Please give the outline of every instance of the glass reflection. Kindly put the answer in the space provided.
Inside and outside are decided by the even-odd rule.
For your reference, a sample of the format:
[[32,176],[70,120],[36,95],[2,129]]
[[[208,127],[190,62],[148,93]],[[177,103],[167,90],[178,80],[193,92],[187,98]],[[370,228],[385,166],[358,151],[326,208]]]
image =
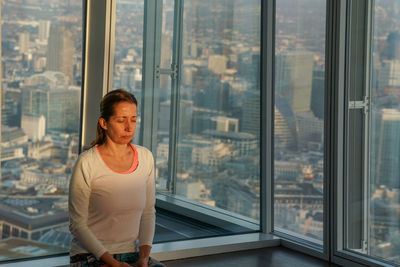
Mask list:
[[179,111],[179,122],[177,152],[176,194],[218,210],[224,210],[233,214],[245,216],[255,224],[259,224],[260,212],[260,152],[259,148],[260,126],[260,1],[204,0],[202,1],[185,1],[184,8],[182,60]]
[[400,264],[400,178],[400,163],[399,159],[400,145],[400,33],[400,3],[394,0],[386,1],[375,1],[374,12],[374,26],[372,64],[371,99],[371,128],[370,177],[370,214],[369,218],[370,232],[369,253],[373,256],[381,258]]
[[320,0],[294,1],[290,0],[277,0],[276,5],[275,85],[274,160],[275,186],[274,191],[274,211],[275,229],[322,244],[323,234],[323,155],[324,100],[325,52],[325,41],[326,1]]

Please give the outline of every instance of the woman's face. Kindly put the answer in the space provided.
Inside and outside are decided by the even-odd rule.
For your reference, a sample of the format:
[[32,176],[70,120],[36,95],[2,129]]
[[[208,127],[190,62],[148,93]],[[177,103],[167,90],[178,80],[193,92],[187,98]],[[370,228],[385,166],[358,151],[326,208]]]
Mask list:
[[135,131],[136,127],[137,113],[137,108],[135,104],[127,102],[120,102],[114,105],[114,113],[107,122],[104,118],[100,118],[99,121],[101,126],[105,131],[107,138],[107,142],[113,142],[119,144],[126,144],[130,143],[133,138]]

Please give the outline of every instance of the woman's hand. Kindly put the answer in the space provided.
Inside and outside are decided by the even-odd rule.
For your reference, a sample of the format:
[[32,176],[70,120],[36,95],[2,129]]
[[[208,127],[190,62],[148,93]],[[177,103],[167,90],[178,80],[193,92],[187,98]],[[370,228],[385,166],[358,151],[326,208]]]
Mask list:
[[149,258],[139,258],[135,265],[133,266],[136,267],[148,267],[148,264]]
[[118,262],[117,265],[111,265],[114,267],[133,267],[127,263],[123,262]]
[[119,262],[119,261],[111,265],[107,264],[107,266],[114,267],[132,267],[132,265],[127,264],[129,263],[123,262]]
[[139,258],[134,267],[148,267],[148,263],[150,255],[151,246],[147,245],[144,245],[139,247]]
[[120,262],[115,259],[107,252],[105,252],[100,258],[101,260],[107,264],[107,266],[112,267],[133,267],[127,263],[123,262]]

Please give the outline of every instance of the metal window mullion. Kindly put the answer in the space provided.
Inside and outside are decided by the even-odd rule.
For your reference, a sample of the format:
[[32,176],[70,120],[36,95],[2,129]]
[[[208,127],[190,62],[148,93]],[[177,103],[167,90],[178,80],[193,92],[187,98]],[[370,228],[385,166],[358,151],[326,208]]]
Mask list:
[[156,67],[160,64],[161,52],[161,34],[162,12],[162,0],[156,0],[152,1],[144,1],[144,9],[143,50],[143,64],[142,68],[143,72],[142,85],[141,116],[140,138],[139,143],[147,147],[155,153],[157,146],[157,138],[159,99],[159,75],[158,77]]
[[107,64],[108,70],[107,84],[106,82],[107,88],[107,92],[111,91],[113,88],[113,80],[114,60],[115,38],[115,34],[116,12],[116,4],[117,0],[108,0],[108,9],[107,16],[108,41],[108,60]]
[[274,144],[273,138],[274,132],[274,92],[275,46],[275,32],[276,0],[272,1],[261,1],[261,70],[260,74],[261,86],[261,131],[261,161],[265,164],[260,164],[261,171],[260,184],[261,192],[260,196],[261,218],[260,224],[262,233],[269,233],[273,232],[274,218]]
[[324,199],[323,253],[325,260],[332,260],[336,249],[339,244],[343,242],[342,236],[343,230],[339,224],[343,221],[343,160],[343,144],[344,122],[343,122],[345,107],[344,99],[346,55],[346,20],[347,0],[327,0],[326,11],[326,32],[325,65],[325,82],[324,115],[324,181],[323,185]]
[[347,5],[346,0],[328,0],[327,3],[326,47],[325,102],[325,112],[324,135],[325,140],[324,165],[324,200],[326,204],[324,208],[324,250],[328,252],[330,259],[332,260],[337,250],[342,248],[343,244],[343,231],[344,215],[343,206],[344,194],[343,190],[344,186],[344,161],[342,161],[345,155],[344,144],[345,140],[343,136],[344,131],[345,91],[346,47],[346,15]]
[[110,70],[110,36],[111,24],[112,0],[86,0],[86,7],[85,37],[84,58],[84,68],[83,81],[81,131],[80,149],[83,150],[89,146],[91,141],[95,139],[97,121],[99,114],[99,104],[103,96],[107,91],[109,86]]
[[[3,95],[1,92],[0,97],[0,127],[2,127],[2,117],[3,99]],[[4,88],[3,87],[2,79],[3,75],[3,71],[1,71],[0,78],[0,89]],[[0,25],[0,43],[2,43],[2,22]],[[2,2],[0,2],[0,21],[2,21]],[[1,60],[0,63],[0,70],[3,70],[3,60]],[[0,145],[0,157],[1,159],[2,151],[2,145]],[[0,142],[2,139],[2,131],[0,128]],[[0,55],[3,55],[2,50],[2,46],[0,46]],[[2,179],[2,175],[0,171],[0,182]],[[0,169],[1,171],[1,166],[2,164],[0,159],[0,161]]]
[[[358,40],[356,44],[358,46],[363,46],[364,55],[363,56],[364,60],[361,67],[353,64],[350,66],[354,69],[361,69],[363,76],[363,86],[361,89],[363,100],[353,100],[349,101],[349,112],[352,110],[362,109],[363,128],[359,130],[363,143],[360,158],[362,158],[361,181],[362,207],[362,236],[360,248],[363,253],[369,252],[370,236],[369,224],[370,212],[370,146],[370,82],[372,47],[371,43],[373,34],[372,33],[372,1],[368,1],[366,2],[357,2],[365,6],[359,10],[364,10],[363,17],[366,21],[362,24],[365,25],[363,40]],[[354,127],[348,129],[354,131],[355,131]],[[356,20],[359,22],[360,18]]]
[[365,80],[365,93],[364,97],[367,99],[366,108],[366,112],[364,112],[365,129],[364,132],[364,146],[365,150],[364,155],[364,172],[365,176],[364,183],[364,208],[365,212],[364,221],[365,232],[364,235],[366,243],[364,247],[365,252],[370,256],[371,250],[370,215],[371,185],[370,162],[371,134],[371,86],[372,62],[373,48],[374,22],[373,17],[375,0],[370,0],[372,1],[367,1],[367,16],[366,43],[365,41],[366,49],[366,60],[365,71],[366,75]]
[[152,107],[153,112],[152,121],[152,145],[151,147],[152,151],[156,152],[158,143],[157,141],[158,133],[158,127],[159,105],[160,81],[160,77],[155,74],[157,68],[160,64],[161,58],[162,34],[163,0],[157,0],[154,12],[156,14],[154,20],[155,18],[155,29],[154,38],[155,42],[154,51],[154,65],[156,68],[153,72],[153,93],[152,102],[153,100]]
[[[368,99],[365,95],[365,79],[366,31],[365,27],[366,21],[366,2],[361,0],[348,1],[347,42],[346,52],[347,54],[346,89],[347,94],[346,131],[346,176],[344,179],[344,211],[343,240],[344,240],[342,249],[362,249],[365,238],[365,206],[364,208],[365,181],[364,177],[365,173],[365,136],[364,132],[366,125],[364,113],[367,112],[367,103]],[[359,217],[363,218],[362,222]]]
[[183,0],[175,0],[174,5],[173,47],[171,68],[175,69],[176,75],[171,76],[171,94],[170,117],[169,145],[168,170],[168,178],[167,187],[170,192],[174,194],[176,193],[176,176],[178,143],[179,124],[180,82],[182,57],[181,52],[183,33]]

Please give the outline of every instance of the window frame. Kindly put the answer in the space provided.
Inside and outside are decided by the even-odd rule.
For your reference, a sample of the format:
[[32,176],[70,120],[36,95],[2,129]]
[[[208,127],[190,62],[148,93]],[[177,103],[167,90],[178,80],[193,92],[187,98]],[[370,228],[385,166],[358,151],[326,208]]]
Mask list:
[[[342,89],[338,90],[340,109],[340,115],[337,119],[339,123],[337,154],[341,155],[337,159],[338,166],[337,171],[338,175],[335,184],[332,201],[334,216],[332,221],[334,233],[333,248],[331,255],[332,261],[339,264],[355,266],[400,266],[394,263],[368,255],[370,250],[369,211],[370,187],[370,174],[371,114],[370,110],[371,102],[370,97],[371,93],[372,57],[374,26],[374,9],[375,1],[368,1],[350,0],[342,4],[340,20],[340,29],[344,50],[336,53],[346,52],[341,57],[342,66],[340,75],[344,77],[341,79]],[[345,226],[349,219],[346,211],[349,199],[350,181],[355,177],[359,189],[356,193],[363,204],[356,210],[361,216],[363,221],[357,225],[361,230],[357,241],[361,241],[359,252],[347,249],[348,243],[358,243],[346,236],[349,231]],[[350,113],[358,110],[362,111],[361,127],[357,128],[349,122]],[[358,135],[362,141],[355,146],[349,142],[351,131]],[[356,168],[348,162],[353,158],[361,159]],[[357,32],[357,24],[367,25]]]
[[83,25],[85,50],[83,55],[84,61],[83,77],[82,100],[81,144],[81,151],[90,147],[90,142],[95,139],[97,120],[100,114],[99,104],[103,96],[112,89],[113,58],[114,50],[114,38],[115,20],[116,0],[84,0],[84,6],[83,21],[85,21],[85,25]]
[[[336,168],[336,147],[333,140],[337,136],[336,113],[331,110],[336,107],[335,102],[336,93],[339,89],[337,81],[340,77],[337,76],[338,63],[337,55],[339,49],[337,42],[341,40],[333,37],[337,32],[339,28],[337,22],[338,10],[344,0],[326,0],[325,52],[325,82],[324,105],[324,159],[323,206],[323,237],[322,246],[314,242],[299,234],[283,232],[278,228],[273,230],[273,234],[282,238],[282,246],[328,261],[331,259],[331,247],[332,237],[330,229],[331,224],[331,197],[332,183]],[[274,192],[272,188],[271,197],[274,198]],[[274,154],[272,154],[271,159],[274,163]],[[276,17],[276,11],[273,16]],[[273,2],[280,1],[275,0]]]

